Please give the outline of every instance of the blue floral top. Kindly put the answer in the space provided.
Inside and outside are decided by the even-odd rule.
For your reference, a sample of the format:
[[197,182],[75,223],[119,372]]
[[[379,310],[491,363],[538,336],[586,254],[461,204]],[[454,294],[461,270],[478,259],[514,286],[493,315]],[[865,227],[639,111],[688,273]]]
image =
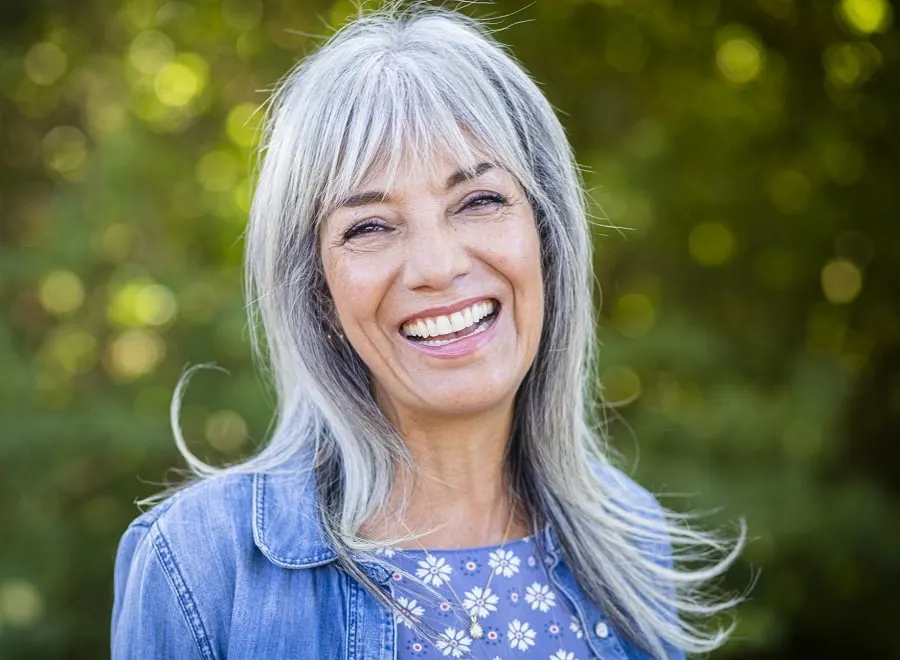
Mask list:
[[[398,569],[393,574],[395,596],[403,611],[396,616],[398,658],[474,658],[487,660],[516,657],[557,660],[588,660],[592,655],[579,620],[567,599],[553,589],[533,539],[533,537],[510,541],[501,549],[499,545],[471,549],[426,551],[419,549],[385,550],[381,554]],[[470,616],[477,617],[478,628],[472,633]],[[494,574],[487,586],[492,569]]]

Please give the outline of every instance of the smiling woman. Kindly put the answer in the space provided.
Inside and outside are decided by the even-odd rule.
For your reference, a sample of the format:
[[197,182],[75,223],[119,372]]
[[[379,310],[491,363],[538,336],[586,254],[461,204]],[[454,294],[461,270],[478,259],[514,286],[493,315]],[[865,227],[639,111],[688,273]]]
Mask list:
[[352,204],[341,204],[324,220],[321,261],[339,326],[371,374],[375,397],[395,428],[406,429],[410,415],[482,414],[497,418],[497,429],[507,424],[514,396],[536,356],[543,322],[543,290],[540,243],[532,209],[519,183],[505,170],[481,162],[470,172],[457,169],[458,163],[447,155],[435,154],[429,168],[404,167],[391,183],[382,171],[365,183],[376,190],[351,195]]
[[[247,235],[246,270],[256,349],[266,361],[278,395],[278,413],[269,443],[247,462],[222,469],[209,467],[190,454],[176,427],[176,441],[198,478],[137,519],[124,535],[117,559],[112,635],[112,657],[406,658],[413,657],[496,658],[524,652],[543,659],[680,657],[717,648],[731,630],[701,625],[736,602],[703,598],[706,582],[724,572],[741,548],[743,535],[731,547],[695,529],[611,465],[590,412],[595,405],[591,249],[581,186],[569,145],[549,104],[529,77],[479,24],[455,12],[394,8],[359,17],[288,75],[270,105],[260,173]],[[174,420],[187,375],[175,392]]]

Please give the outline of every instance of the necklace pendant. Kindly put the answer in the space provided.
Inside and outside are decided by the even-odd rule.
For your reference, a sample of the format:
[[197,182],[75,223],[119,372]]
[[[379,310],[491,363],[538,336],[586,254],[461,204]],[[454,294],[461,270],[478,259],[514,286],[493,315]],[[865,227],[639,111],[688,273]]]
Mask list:
[[476,620],[472,620],[469,630],[471,637],[477,639],[481,639],[484,634],[482,626]]

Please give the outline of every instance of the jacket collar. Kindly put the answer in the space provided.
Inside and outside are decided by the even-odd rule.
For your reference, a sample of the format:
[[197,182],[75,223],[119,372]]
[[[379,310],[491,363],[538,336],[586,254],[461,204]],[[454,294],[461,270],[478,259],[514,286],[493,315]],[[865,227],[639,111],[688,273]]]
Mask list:
[[[312,466],[314,462],[294,459],[278,471],[270,473],[255,473],[253,479],[253,536],[255,545],[266,558],[274,564],[283,568],[296,569],[311,568],[329,563],[337,559],[337,554],[326,538],[319,513],[315,471]],[[554,530],[548,523],[541,532],[545,551],[551,555],[557,555],[559,544]]]
[[253,535],[255,544],[265,557],[280,567],[294,569],[315,567],[334,561],[337,557],[333,548],[326,540],[319,514],[317,503],[316,476],[312,461],[300,461],[295,459],[276,472],[254,474],[253,489]]

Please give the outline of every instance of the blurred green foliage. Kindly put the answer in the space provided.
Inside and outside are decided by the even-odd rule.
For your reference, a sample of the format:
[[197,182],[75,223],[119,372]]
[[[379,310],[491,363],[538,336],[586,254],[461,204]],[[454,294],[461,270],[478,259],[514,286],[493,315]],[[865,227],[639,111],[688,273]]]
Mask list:
[[[752,599],[742,607],[736,637],[717,657],[900,657],[900,515],[900,298],[898,196],[900,177],[900,51],[897,9],[885,0],[542,0],[475,6],[472,11],[498,17],[499,35],[532,72],[562,115],[596,204],[596,272],[603,291],[602,368],[613,441],[641,480],[677,509],[722,507],[717,521],[746,516],[754,539],[725,586],[745,587],[753,566],[761,572]],[[0,365],[0,499],[0,657],[97,658],[106,655],[113,558],[119,535],[137,512],[133,500],[151,494],[182,465],[172,442],[166,411],[174,384],[186,364],[214,361],[231,372],[199,375],[188,392],[181,425],[196,453],[213,462],[235,461],[264,439],[272,404],[250,362],[241,294],[240,263],[259,104],[286,70],[351,13],[351,3],[322,0],[44,0],[3,7],[0,19]]]

